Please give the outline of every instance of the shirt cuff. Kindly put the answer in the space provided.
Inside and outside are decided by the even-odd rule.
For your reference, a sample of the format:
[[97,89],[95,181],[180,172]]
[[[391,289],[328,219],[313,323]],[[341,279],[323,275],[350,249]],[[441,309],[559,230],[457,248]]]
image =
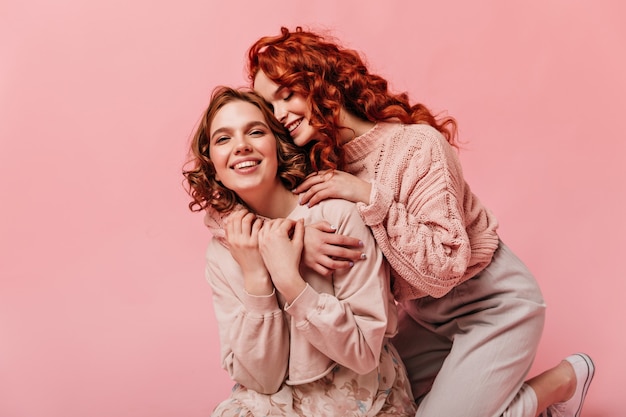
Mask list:
[[263,314],[264,313],[273,312],[280,309],[278,305],[277,299],[275,295],[275,288],[270,295],[253,295],[246,292],[243,300],[242,300],[245,307],[249,312],[259,313]]

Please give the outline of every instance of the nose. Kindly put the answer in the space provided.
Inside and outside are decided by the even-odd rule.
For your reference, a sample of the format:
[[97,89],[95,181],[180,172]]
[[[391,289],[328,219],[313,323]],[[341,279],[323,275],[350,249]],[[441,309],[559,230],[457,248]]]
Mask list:
[[234,149],[235,154],[247,153],[252,151],[252,147],[244,135],[243,137],[238,138],[236,145]]
[[277,102],[273,104],[274,114],[278,121],[282,123],[283,125],[286,120],[287,113],[285,105],[282,100]]

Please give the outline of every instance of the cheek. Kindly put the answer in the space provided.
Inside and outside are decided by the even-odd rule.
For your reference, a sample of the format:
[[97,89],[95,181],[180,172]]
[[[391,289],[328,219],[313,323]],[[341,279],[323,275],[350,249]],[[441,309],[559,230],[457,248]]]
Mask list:
[[213,165],[214,169],[216,173],[216,177],[218,177],[220,172],[223,172],[227,163],[228,163],[228,157],[222,153],[218,151],[216,152],[210,152],[209,154],[209,158],[211,161]]

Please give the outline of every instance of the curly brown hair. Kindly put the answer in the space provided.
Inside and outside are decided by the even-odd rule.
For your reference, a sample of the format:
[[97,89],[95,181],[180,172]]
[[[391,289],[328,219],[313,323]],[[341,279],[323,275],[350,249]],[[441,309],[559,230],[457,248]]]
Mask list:
[[370,73],[359,53],[353,50],[341,47],[339,43],[298,27],[293,32],[282,26],[280,35],[263,37],[254,43],[248,51],[248,76],[252,83],[258,71],[263,71],[270,80],[304,97],[311,111],[310,124],[325,137],[310,147],[309,156],[314,170],[343,168],[343,152],[339,137],[340,130],[345,128],[339,122],[339,113],[342,108],[362,119],[375,122],[395,119],[407,124],[422,123],[430,125],[443,134],[450,144],[456,146],[455,138],[457,130],[456,121],[450,116],[438,118],[423,104],[410,105],[408,93],[394,94],[388,90],[388,82],[380,76]]
[[186,165],[191,164],[191,168],[187,170],[183,169],[183,174],[187,183],[186,189],[192,198],[188,208],[194,212],[203,210],[210,206],[223,213],[231,211],[237,204],[246,205],[236,193],[222,185],[215,177],[216,171],[209,154],[210,144],[209,135],[212,121],[223,106],[234,101],[242,101],[250,103],[260,109],[266,122],[276,139],[277,145],[278,175],[287,189],[293,189],[304,179],[309,171],[309,166],[305,153],[292,142],[288,132],[274,116],[271,109],[262,97],[252,91],[232,88],[224,86],[219,86],[214,89],[208,106],[203,114],[191,141],[189,154],[190,158]]

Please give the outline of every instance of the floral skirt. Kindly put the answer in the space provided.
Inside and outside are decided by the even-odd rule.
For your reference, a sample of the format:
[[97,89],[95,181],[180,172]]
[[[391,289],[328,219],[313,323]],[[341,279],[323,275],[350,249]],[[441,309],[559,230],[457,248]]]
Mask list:
[[329,374],[318,380],[302,385],[292,386],[284,384],[277,393],[269,395],[261,394],[247,389],[239,384],[234,385],[230,398],[218,405],[212,413],[212,417],[239,417],[250,416],[259,417],[282,416],[329,417],[346,416],[402,416],[413,417],[416,411],[406,371],[395,348],[387,341],[383,346],[379,366],[368,374],[360,375],[338,364]]

